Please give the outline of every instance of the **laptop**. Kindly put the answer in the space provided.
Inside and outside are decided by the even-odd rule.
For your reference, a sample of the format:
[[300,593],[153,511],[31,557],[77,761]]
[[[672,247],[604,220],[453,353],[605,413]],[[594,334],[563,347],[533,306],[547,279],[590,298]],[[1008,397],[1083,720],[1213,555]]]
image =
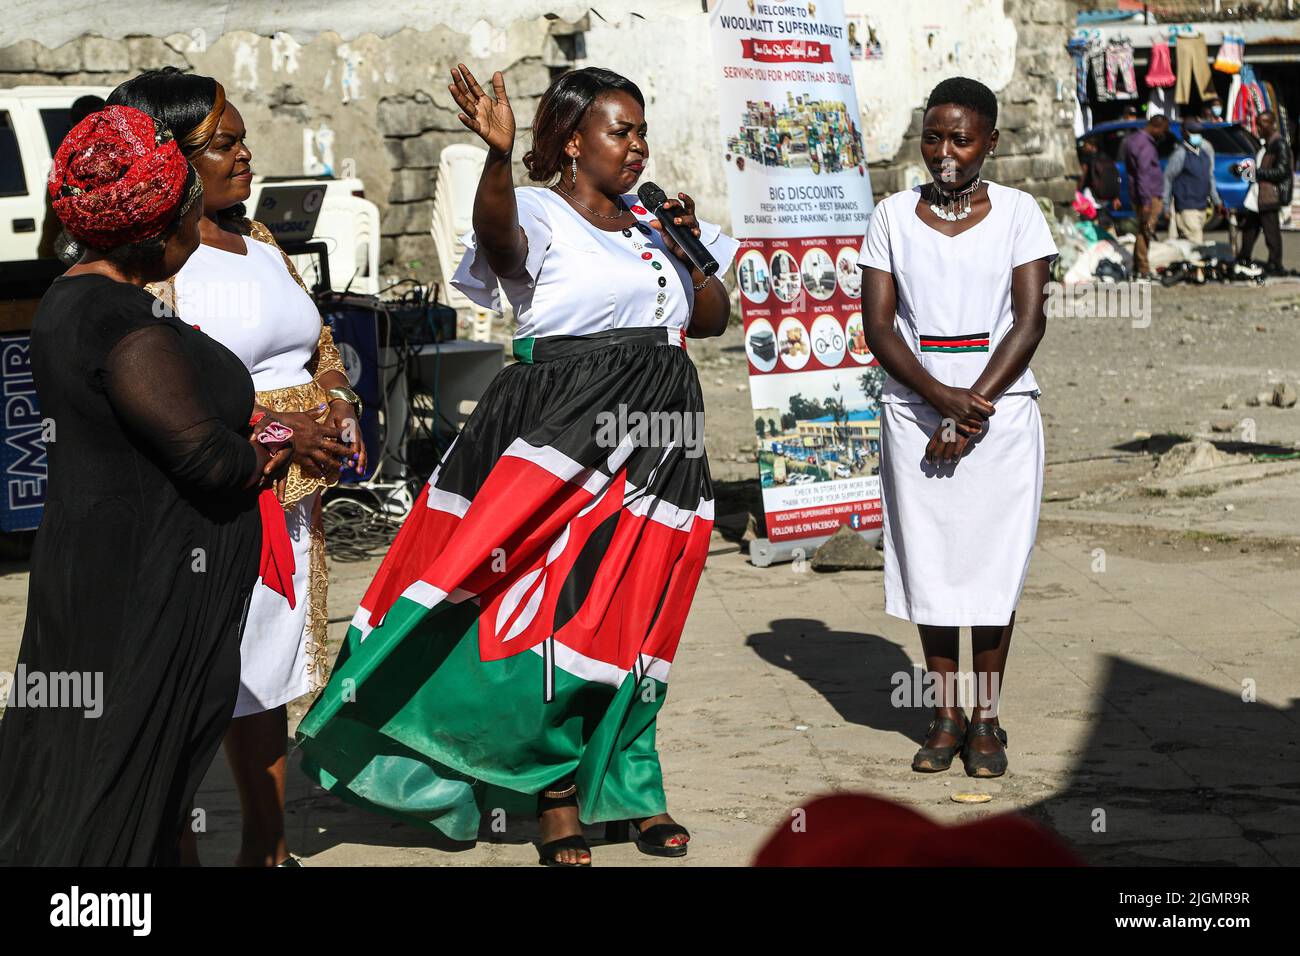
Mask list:
[[326,185],[263,185],[253,218],[265,224],[281,247],[300,246],[312,239],[326,192]]

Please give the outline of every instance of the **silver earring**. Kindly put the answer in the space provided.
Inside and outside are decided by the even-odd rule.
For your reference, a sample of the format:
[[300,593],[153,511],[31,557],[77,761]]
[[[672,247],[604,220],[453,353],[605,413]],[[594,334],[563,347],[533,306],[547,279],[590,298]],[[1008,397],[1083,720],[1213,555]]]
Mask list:
[[573,157],[571,167],[571,177],[572,183],[576,188],[576,182],[577,168],[576,157]]

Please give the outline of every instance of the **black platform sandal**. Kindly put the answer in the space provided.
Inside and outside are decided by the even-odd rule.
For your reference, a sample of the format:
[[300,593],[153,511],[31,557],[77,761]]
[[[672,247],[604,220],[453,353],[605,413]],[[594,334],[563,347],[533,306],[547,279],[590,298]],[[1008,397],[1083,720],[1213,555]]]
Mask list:
[[964,748],[962,755],[967,775],[973,777],[987,778],[1003,776],[1009,766],[1005,748],[1008,740],[1006,732],[1000,727],[986,720],[979,720],[970,722],[967,733],[967,741],[976,736],[992,736],[1000,742],[1002,748],[990,753],[984,753],[974,750],[968,746]]
[[[579,833],[547,842],[539,847],[539,863],[545,866],[570,868],[590,866],[590,848],[583,835]],[[577,784],[570,784],[564,788],[544,790],[538,796],[538,813],[539,819],[544,812],[562,807],[577,806]],[[568,849],[575,849],[586,853],[588,857],[587,861],[573,863],[563,862],[558,859],[559,852]]]
[[914,756],[911,767],[913,771],[921,773],[933,773],[947,771],[956,755],[963,751],[967,731],[952,718],[943,717],[933,719],[927,728],[926,739],[938,732],[944,732],[954,737],[957,742],[953,745],[941,747],[921,747]]
[[684,842],[678,845],[669,845],[668,841],[676,837],[684,837],[689,841],[689,832],[681,824],[671,823],[656,824],[642,831],[639,826],[646,818],[639,820],[625,820],[606,823],[606,842],[611,843],[627,842],[632,840],[632,830],[636,831],[635,844],[640,852],[657,857],[678,858],[686,856],[690,842]]

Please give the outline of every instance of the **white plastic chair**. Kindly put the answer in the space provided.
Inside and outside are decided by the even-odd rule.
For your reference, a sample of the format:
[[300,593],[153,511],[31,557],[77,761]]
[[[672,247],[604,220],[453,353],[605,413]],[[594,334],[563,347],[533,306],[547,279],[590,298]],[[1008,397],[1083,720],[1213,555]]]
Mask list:
[[[373,202],[359,197],[348,195],[329,199],[322,207],[313,237],[325,241],[329,248],[330,277],[333,290],[340,292],[346,290],[358,294],[377,294],[380,286],[379,267],[379,249],[380,217],[378,208]],[[316,261],[314,255],[293,256],[296,265],[310,287],[316,279]]]
[[470,340],[490,341],[493,313],[473,302],[449,284],[466,251],[460,237],[471,230],[474,198],[487,153],[485,149],[469,144],[452,144],[442,149],[435,185],[431,228],[444,281],[444,294],[449,305],[458,310],[468,310],[472,316]]

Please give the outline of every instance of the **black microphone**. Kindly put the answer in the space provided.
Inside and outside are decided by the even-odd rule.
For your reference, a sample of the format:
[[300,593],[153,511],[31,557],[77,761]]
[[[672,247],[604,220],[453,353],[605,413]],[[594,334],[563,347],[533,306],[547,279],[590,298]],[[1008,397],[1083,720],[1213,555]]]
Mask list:
[[675,209],[664,212],[661,208],[668,198],[662,189],[652,182],[645,182],[638,190],[637,194],[642,204],[654,214],[659,221],[664,232],[668,233],[683,250],[693,265],[707,276],[713,276],[718,270],[719,266],[716,260],[708,251],[698,237],[690,230],[673,222],[674,215],[679,215],[685,209],[680,205]]

